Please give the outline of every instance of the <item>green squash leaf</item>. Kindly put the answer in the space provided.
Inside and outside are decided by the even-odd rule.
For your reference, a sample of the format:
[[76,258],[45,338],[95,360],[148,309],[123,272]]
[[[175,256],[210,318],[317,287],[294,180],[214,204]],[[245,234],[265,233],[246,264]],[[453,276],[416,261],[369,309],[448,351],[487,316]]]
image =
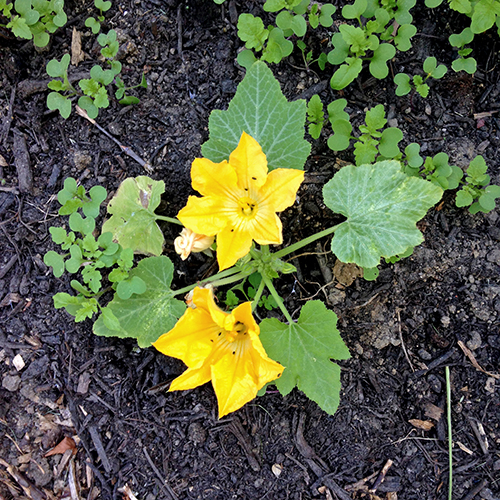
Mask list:
[[239,85],[227,111],[215,110],[210,115],[209,123],[210,139],[202,147],[203,155],[216,163],[228,159],[230,154],[237,146],[243,130],[258,141],[267,157],[269,171],[278,168],[289,168],[302,169],[311,149],[311,145],[304,138],[304,128],[306,112],[306,100],[298,100],[289,103],[282,93],[279,84],[266,64],[258,61],[249,68],[245,77]]
[[120,330],[111,329],[106,326],[102,317],[98,318],[94,325],[93,330],[96,335],[107,336],[116,336],[122,338],[136,338],[140,347],[148,347],[163,334],[171,330],[186,308],[184,302],[175,299],[170,286],[173,276],[174,266],[167,256],[145,258],[140,261],[137,267],[130,272],[131,281],[135,276],[139,278],[146,284],[146,291],[141,294],[135,294],[125,301],[117,296],[106,306],[120,322]]
[[121,184],[117,192],[108,205],[107,211],[113,216],[103,224],[102,233],[109,232],[113,233],[114,241],[119,243],[124,248],[130,248],[136,253],[140,253],[148,255],[159,255],[163,252],[164,237],[156,222],[154,211],[160,203],[162,194],[165,190],[165,185],[163,181],[155,181],[146,176],[141,176],[134,178],[128,178]]
[[322,302],[313,300],[306,303],[302,309],[298,322],[290,325],[282,323],[276,319],[265,319],[260,325],[261,332],[260,337],[264,347],[269,357],[281,363],[285,368],[282,377],[273,382],[283,396],[288,394],[295,386],[305,393],[307,397],[314,401],[327,413],[334,414],[338,407],[340,387],[340,367],[330,359],[342,360],[350,358],[350,354],[336,327],[337,317],[333,311],[328,310]]
[[355,263],[364,268],[370,268],[378,265],[381,257],[389,257],[402,253],[410,246],[416,246],[423,241],[423,236],[416,226],[416,222],[425,216],[428,209],[438,202],[443,193],[442,189],[424,180],[403,174],[399,161],[383,161],[373,165],[347,166],[343,168],[324,186],[323,195],[325,204],[334,212],[346,216],[347,220],[338,226],[331,244],[332,252],[344,263]]

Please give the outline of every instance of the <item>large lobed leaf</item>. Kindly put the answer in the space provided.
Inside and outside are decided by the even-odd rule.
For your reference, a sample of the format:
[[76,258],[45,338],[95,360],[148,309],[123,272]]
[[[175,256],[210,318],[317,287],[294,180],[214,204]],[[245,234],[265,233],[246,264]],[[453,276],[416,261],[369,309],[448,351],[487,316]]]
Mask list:
[[107,306],[120,322],[120,330],[112,330],[106,327],[102,316],[95,322],[93,330],[96,335],[107,336],[116,336],[122,338],[132,337],[137,339],[139,347],[148,347],[162,335],[172,329],[176,322],[184,312],[186,307],[184,303],[174,298],[170,286],[173,276],[174,267],[170,259],[165,256],[147,258],[140,261],[137,267],[130,272],[130,279],[139,278],[146,284],[146,291],[140,295],[134,294],[128,299],[124,300],[116,296]]
[[409,177],[401,171],[401,167],[398,161],[382,161],[372,165],[348,166],[343,168],[324,186],[323,195],[325,204],[333,211],[346,216],[347,220],[340,224],[335,232],[331,246],[332,252],[344,263],[355,263],[364,268],[372,268],[378,265],[381,257],[390,257],[404,252],[407,248],[416,246],[423,241],[423,236],[416,226],[416,222],[426,215],[427,210],[439,201],[443,193],[442,189],[428,181],[413,177]]
[[299,100],[289,103],[281,91],[279,83],[274,77],[272,72],[264,62],[256,62],[248,70],[229,106],[227,111],[215,110],[210,115],[209,123],[210,139],[202,147],[202,154],[214,162],[220,162],[228,159],[230,154],[237,146],[243,130],[258,141],[267,157],[269,171],[278,168],[287,168],[302,169],[311,149],[310,145],[304,138],[304,128],[306,112],[306,100]]
[[102,233],[111,232],[115,241],[121,244],[123,248],[131,248],[136,253],[151,255],[159,255],[163,252],[164,236],[156,222],[154,211],[161,202],[161,196],[165,190],[165,185],[163,181],[155,181],[146,176],[139,176],[135,178],[129,178],[122,182],[117,192],[108,205],[107,210],[113,216],[103,224]]
[[309,301],[302,308],[298,322],[288,325],[273,318],[264,320],[260,325],[261,332],[260,337],[264,347],[269,357],[281,363],[285,368],[282,377],[273,382],[282,395],[286,395],[296,386],[325,411],[330,414],[334,414],[339,404],[340,382],[340,367],[330,359],[350,359],[350,354],[336,327],[337,317],[333,311],[328,310],[321,301]]

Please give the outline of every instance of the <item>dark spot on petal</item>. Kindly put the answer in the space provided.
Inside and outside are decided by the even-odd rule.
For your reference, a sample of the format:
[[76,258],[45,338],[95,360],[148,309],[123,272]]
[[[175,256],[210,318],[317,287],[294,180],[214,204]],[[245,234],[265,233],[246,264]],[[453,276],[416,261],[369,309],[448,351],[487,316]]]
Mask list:
[[245,191],[248,191],[248,188],[244,188]]
[[235,355],[235,351],[234,350],[232,354]]
[[214,342],[214,340],[212,339],[209,340],[212,342]]
[[234,229],[231,229],[231,232],[234,232]]
[[257,180],[257,178],[256,177],[252,177],[252,180]]
[[280,373],[276,376],[279,377],[281,376],[281,373]]
[[218,336],[221,336],[222,332],[220,332],[219,331]]

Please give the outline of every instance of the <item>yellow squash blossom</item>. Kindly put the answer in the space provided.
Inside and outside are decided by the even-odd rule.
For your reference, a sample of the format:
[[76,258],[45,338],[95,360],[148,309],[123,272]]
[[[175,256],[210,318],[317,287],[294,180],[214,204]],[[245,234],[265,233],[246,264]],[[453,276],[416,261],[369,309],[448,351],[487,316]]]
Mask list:
[[219,418],[238,409],[256,397],[258,391],[267,383],[279,377],[285,368],[268,357],[259,339],[260,330],[252,315],[250,302],[242,303],[230,313],[226,313],[216,306],[211,291],[207,289],[195,288],[193,296],[194,308],[188,308],[172,330],[160,337],[153,345],[163,354],[180,359],[187,365],[188,369],[171,383],[169,391],[192,389],[211,380],[218,400],[219,410]]
[[258,142],[249,135],[243,132],[237,147],[231,154],[228,162],[215,163],[205,158],[198,158],[194,160],[191,171],[192,185],[203,197],[190,196],[186,206],[178,213],[178,219],[187,227],[196,233],[212,236],[217,235],[217,259],[221,270],[231,267],[239,259],[249,252],[253,240],[262,245],[282,244],[282,224],[276,213],[284,210],[294,203],[297,191],[304,177],[304,172],[299,170],[278,168],[268,173],[267,160]]

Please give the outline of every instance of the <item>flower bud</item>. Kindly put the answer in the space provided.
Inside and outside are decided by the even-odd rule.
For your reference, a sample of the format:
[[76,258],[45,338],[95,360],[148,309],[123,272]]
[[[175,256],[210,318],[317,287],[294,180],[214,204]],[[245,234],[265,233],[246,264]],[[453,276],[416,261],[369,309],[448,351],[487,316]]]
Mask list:
[[181,234],[174,241],[175,251],[180,255],[182,260],[186,260],[191,252],[201,252],[209,248],[214,243],[214,237],[198,234],[187,228],[183,228]]

